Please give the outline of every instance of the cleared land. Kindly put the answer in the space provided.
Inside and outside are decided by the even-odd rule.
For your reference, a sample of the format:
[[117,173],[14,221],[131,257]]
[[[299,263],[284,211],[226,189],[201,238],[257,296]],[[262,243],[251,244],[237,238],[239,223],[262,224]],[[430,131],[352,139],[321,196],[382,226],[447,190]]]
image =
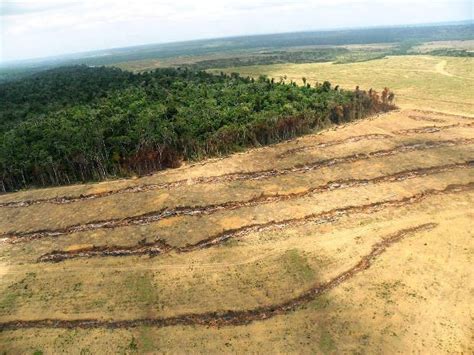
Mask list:
[[75,351],[81,348],[96,352],[111,346],[118,351],[138,350],[279,350],[296,351],[306,348],[327,351],[433,350],[446,351],[469,351],[471,324],[469,267],[472,256],[473,149],[474,133],[471,118],[406,110],[272,146],[135,180],[23,192],[2,196],[1,221],[2,245],[1,314],[2,324],[1,347],[10,351]]
[[457,49],[470,51],[474,51],[474,40],[454,40],[452,41],[438,41],[426,42],[414,47],[413,50],[421,53],[425,53],[433,50],[446,49]]
[[[322,82],[327,80],[336,85],[347,88],[353,89],[358,85],[362,89],[374,89],[381,91],[386,85],[397,93],[397,104],[404,108],[428,108],[453,113],[474,112],[474,67],[472,58],[441,57],[433,56],[394,56],[381,59],[358,63],[341,64],[323,63],[264,65],[221,69],[226,72],[238,72],[246,76],[256,76],[263,74],[273,77],[277,80],[286,76],[286,81],[292,80],[298,83],[302,83],[302,77],[306,78],[309,83]],[[222,70],[214,70],[218,73]]]
[[[42,351],[46,353],[207,352],[320,352],[325,353],[472,352],[473,320],[472,281],[474,196],[474,122],[471,97],[459,95],[459,105],[445,109],[456,114],[434,112],[445,108],[436,105],[436,86],[425,93],[430,100],[400,98],[404,109],[293,140],[136,179],[26,191],[0,196],[0,349],[12,353]],[[411,67],[430,63],[429,75],[433,83],[457,78],[435,73],[437,63],[446,59],[445,71],[464,78],[463,59],[415,58]],[[360,79],[360,87],[378,76],[359,71],[350,79],[339,73],[339,82]],[[423,71],[410,83],[416,90],[397,84],[401,93],[422,92],[426,84],[418,77]],[[455,97],[457,90],[472,90],[465,84],[445,86],[445,98]],[[310,79],[312,70],[299,68],[293,75]],[[275,75],[292,75],[290,65],[287,72],[275,71]],[[387,69],[385,80],[393,75]],[[414,103],[419,109],[406,108]],[[453,70],[453,61],[461,63]]]

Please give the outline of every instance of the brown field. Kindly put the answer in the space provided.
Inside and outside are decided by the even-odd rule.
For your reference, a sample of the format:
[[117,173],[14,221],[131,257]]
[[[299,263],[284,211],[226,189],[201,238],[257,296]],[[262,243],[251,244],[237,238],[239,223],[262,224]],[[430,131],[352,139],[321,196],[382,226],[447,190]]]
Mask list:
[[8,354],[27,353],[68,353],[72,354],[182,352],[333,353],[473,353],[474,323],[472,263],[474,254],[474,112],[470,109],[473,98],[460,97],[464,103],[442,113],[428,101],[404,102],[402,109],[274,145],[192,164],[140,178],[19,192],[0,196],[0,350]]
[[420,45],[414,47],[413,50],[417,52],[424,53],[428,52],[432,50],[443,49],[457,49],[470,51],[474,51],[474,40],[454,40],[452,41],[438,41],[426,42]]
[[237,72],[245,76],[259,77],[262,73],[276,79],[285,78],[286,82],[293,81],[301,85],[303,76],[312,86],[317,82],[321,83],[326,80],[330,81],[333,85],[352,90],[357,86],[366,90],[372,88],[380,92],[385,87],[392,89],[396,94],[397,103],[401,108],[424,109],[454,113],[474,113],[474,58],[432,56],[424,55],[405,55],[401,56],[390,56],[380,59],[356,63],[338,64],[329,63],[285,64],[261,65],[209,70],[218,73],[222,71],[229,73]]

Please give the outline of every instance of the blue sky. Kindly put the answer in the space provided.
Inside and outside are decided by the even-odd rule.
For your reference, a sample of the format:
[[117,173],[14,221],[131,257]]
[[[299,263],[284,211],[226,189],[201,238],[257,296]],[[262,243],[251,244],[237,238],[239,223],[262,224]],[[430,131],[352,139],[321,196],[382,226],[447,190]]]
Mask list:
[[0,62],[14,60],[57,55],[91,50],[143,44],[250,34],[270,33],[350,27],[358,27],[465,20],[473,18],[474,0],[382,0],[332,0],[328,1],[314,0],[156,0],[79,0],[67,1],[45,0],[26,0],[20,1],[0,0]]

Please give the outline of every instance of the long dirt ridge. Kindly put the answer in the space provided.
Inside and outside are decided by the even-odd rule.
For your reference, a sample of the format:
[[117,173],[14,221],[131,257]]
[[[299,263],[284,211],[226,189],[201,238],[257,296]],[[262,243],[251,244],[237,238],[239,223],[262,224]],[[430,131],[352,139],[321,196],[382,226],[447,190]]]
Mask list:
[[[105,197],[118,194],[143,192],[162,189],[169,189],[187,185],[191,185],[231,181],[251,179],[253,174],[261,174],[270,173],[276,170],[266,170],[251,172],[243,172],[231,173],[218,176],[206,177],[197,178],[191,181],[187,179],[178,180],[174,182],[155,184],[145,184],[118,189],[104,192],[87,194],[82,194],[78,196],[67,196],[27,200],[20,201],[0,202],[0,208],[5,207],[15,208],[24,207],[28,207],[33,205],[45,203],[58,204],[66,204]],[[394,138],[390,135],[386,134],[369,134],[359,136],[351,137],[344,139],[321,143],[307,147],[302,147],[291,149],[279,155],[280,158],[295,152],[321,147],[325,147],[356,142],[363,140],[387,139]],[[301,166],[297,165],[291,168],[277,170],[281,172],[288,171],[297,171]],[[448,125],[446,129],[454,127],[456,125]],[[435,133],[434,132],[421,132],[423,133]],[[403,134],[410,134],[408,131]],[[394,149],[401,147],[402,146],[398,146]],[[259,177],[264,179],[264,176]]]
[[225,210],[232,210],[300,198],[312,194],[322,193],[328,191],[347,188],[394,181],[400,181],[413,178],[436,174],[459,169],[466,169],[474,167],[474,161],[468,161],[460,163],[407,170],[393,174],[387,175],[383,175],[369,179],[346,179],[330,182],[323,185],[312,187],[302,192],[285,194],[262,195],[245,201],[231,201],[220,204],[216,204],[201,206],[183,206],[172,209],[164,209],[140,215],[118,219],[103,220],[82,224],[73,225],[65,228],[42,230],[21,233],[17,232],[6,233],[0,237],[0,240],[12,243],[24,241],[29,241],[46,237],[55,237],[80,232],[102,229],[111,229],[128,226],[145,225],[159,221],[167,218],[186,215],[189,216],[204,215],[208,215]]
[[434,229],[438,225],[434,223],[427,223],[400,230],[384,238],[379,242],[373,245],[370,253],[362,257],[359,262],[349,269],[341,273],[334,278],[324,283],[318,283],[295,298],[276,304],[267,305],[247,310],[231,310],[200,313],[191,313],[165,318],[143,318],[117,321],[111,320],[85,319],[65,320],[59,319],[17,320],[0,323],[0,331],[34,328],[86,329],[103,328],[113,329],[122,328],[132,328],[140,326],[166,327],[173,326],[190,326],[194,325],[216,327],[245,325],[255,321],[262,321],[276,316],[290,313],[302,307],[315,299],[322,294],[338,286],[371,267],[376,259],[390,247],[407,237],[417,233]]
[[429,116],[415,115],[409,115],[408,117],[413,120],[418,121],[423,121],[439,123],[444,123],[447,121],[442,119],[437,118],[433,118]]
[[303,147],[300,147],[289,149],[278,155],[278,158],[282,158],[295,153],[312,149],[318,148],[322,148],[350,143],[358,142],[364,140],[374,140],[389,139],[394,137],[388,134],[379,134],[375,133],[373,134],[368,134],[350,137],[344,139],[336,140],[325,142],[318,143],[313,145],[307,145]]
[[81,258],[116,256],[146,255],[153,256],[172,252],[183,253],[191,252],[197,250],[216,246],[230,239],[240,238],[253,233],[281,229],[291,227],[296,227],[308,223],[321,224],[333,222],[345,216],[358,213],[366,213],[371,214],[390,207],[403,207],[417,203],[431,196],[470,191],[474,189],[474,181],[467,184],[460,184],[448,185],[444,190],[429,190],[400,199],[387,200],[361,205],[357,205],[334,209],[324,212],[311,214],[303,217],[250,225],[235,229],[227,230],[193,244],[182,247],[174,247],[169,245],[158,237],[155,242],[147,243],[140,243],[135,246],[103,246],[74,250],[76,251],[53,251],[43,255],[38,258],[38,262],[59,262],[70,259]]
[[461,124],[459,123],[450,125],[438,126],[435,125],[408,129],[404,129],[393,132],[394,133],[398,135],[406,135],[424,133],[435,133],[444,130],[457,127],[464,128],[469,128],[474,127],[474,122],[466,124]]
[[474,126],[474,123],[464,124],[457,123],[457,124],[446,125],[440,126],[428,126],[394,131],[389,134],[369,134],[357,136],[349,137],[345,139],[331,141],[329,142],[324,142],[312,145],[308,145],[301,147],[290,149],[277,156],[280,158],[282,158],[292,154],[304,151],[311,150],[318,148],[323,148],[331,146],[352,143],[364,140],[380,140],[394,138],[394,136],[404,136],[413,134],[428,133],[434,133],[453,128],[458,127],[466,128],[470,128]]
[[426,114],[431,115],[429,114],[435,115],[449,117],[457,118],[461,119],[474,120],[474,116],[468,116],[450,113],[443,112],[437,111],[428,110],[416,109],[411,110],[417,112],[424,114]]

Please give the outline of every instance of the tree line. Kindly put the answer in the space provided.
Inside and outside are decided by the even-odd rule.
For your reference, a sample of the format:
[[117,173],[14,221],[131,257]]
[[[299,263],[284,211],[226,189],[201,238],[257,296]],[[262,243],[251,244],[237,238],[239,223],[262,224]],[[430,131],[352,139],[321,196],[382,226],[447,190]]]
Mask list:
[[160,69],[145,73],[135,74],[114,68],[74,66],[49,70],[21,80],[0,85],[0,134],[2,138],[0,146],[0,191],[10,191],[31,186],[48,186],[100,180],[112,177],[145,174],[164,168],[178,166],[182,160],[225,154],[246,147],[264,145],[293,137],[330,124],[356,120],[377,112],[393,109],[393,94],[387,89],[380,93],[360,90],[350,91],[333,88],[329,82],[299,85],[274,80],[263,76],[257,79],[231,74],[213,75],[205,72],[185,69]]

